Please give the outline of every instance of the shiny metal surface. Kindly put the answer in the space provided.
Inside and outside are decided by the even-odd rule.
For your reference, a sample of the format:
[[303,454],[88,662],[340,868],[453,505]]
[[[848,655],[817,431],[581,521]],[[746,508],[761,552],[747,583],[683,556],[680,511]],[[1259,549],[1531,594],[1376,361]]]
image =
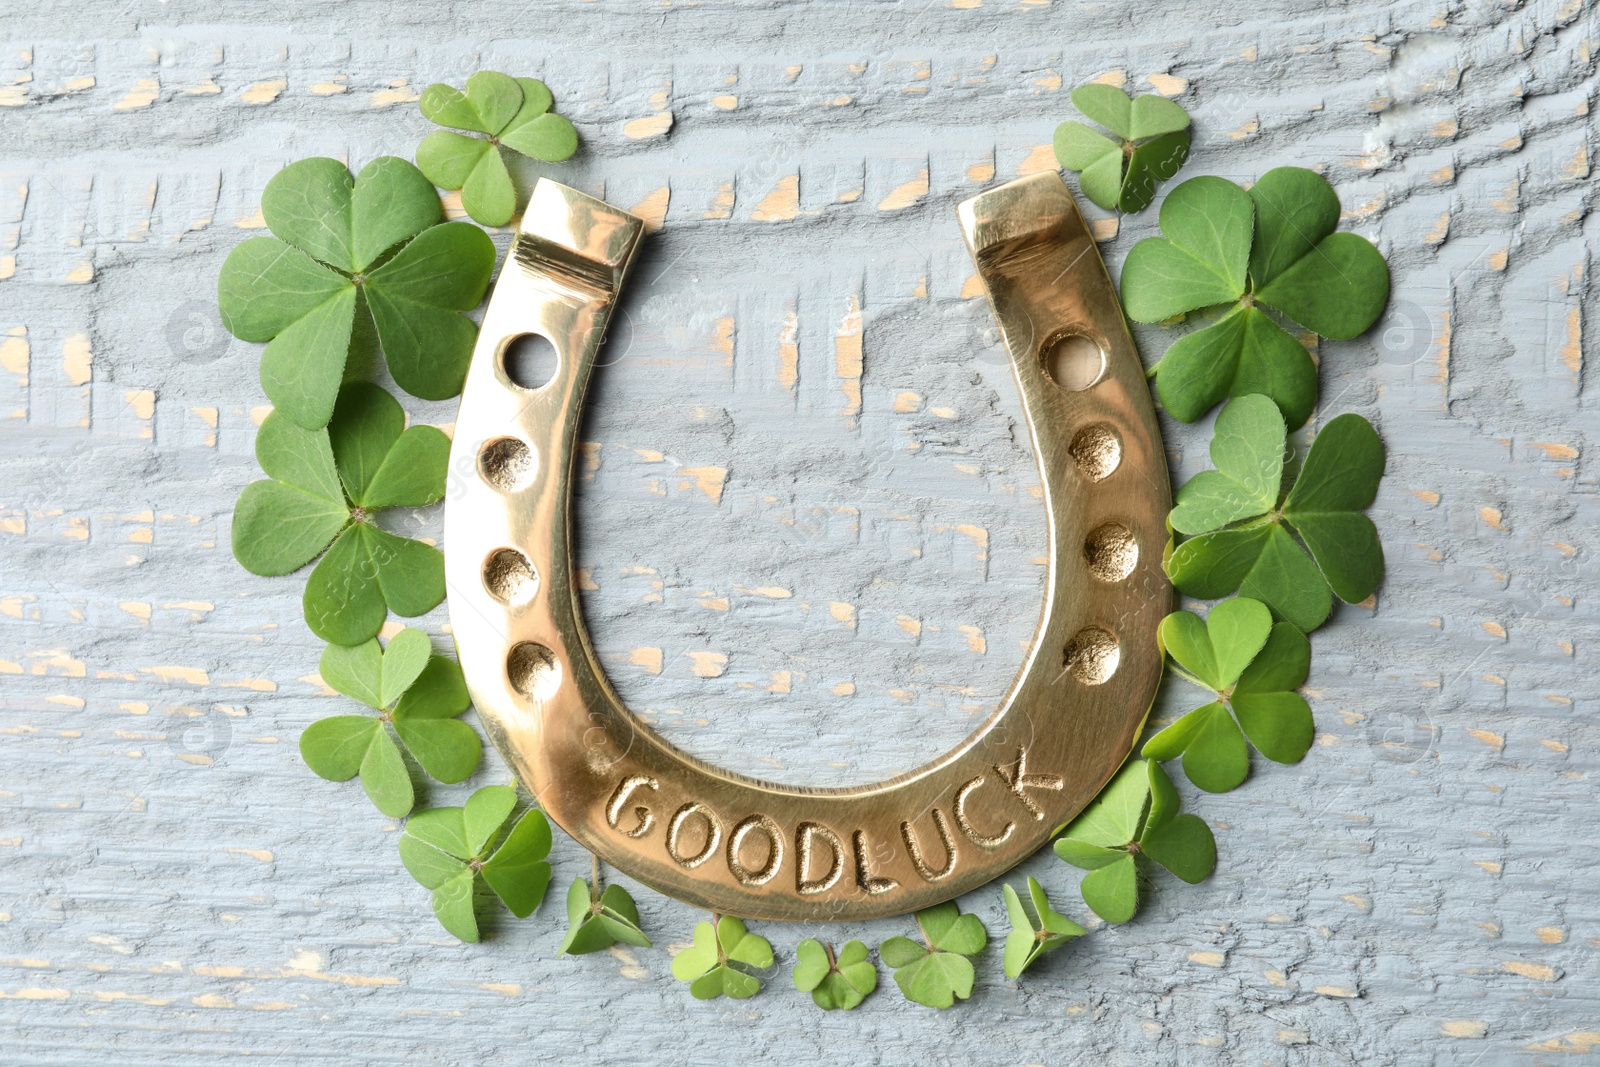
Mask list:
[[[962,744],[929,764],[869,786],[821,790],[766,782],[724,771],[687,756],[631,716],[606,680],[582,623],[571,563],[570,485],[584,393],[612,305],[644,228],[637,218],[549,180],[539,181],[485,316],[456,425],[451,469],[464,475],[447,500],[445,549],[451,619],[462,665],[480,716],[501,752],[555,822],[610,864],[680,900],[750,918],[817,920],[891,915],[923,908],[989,882],[1035,850],[1088,803],[1126,757],[1138,734],[1162,673],[1154,632],[1172,600],[1161,562],[1170,492],[1154,409],[1114,291],[1090,234],[1058,174],[1051,171],[1000,186],[959,205],[959,220],[1009,350],[1042,479],[1051,561],[1035,639],[998,711]],[[515,385],[502,366],[507,345],[530,331],[551,340],[560,358],[554,377],[535,390]]]

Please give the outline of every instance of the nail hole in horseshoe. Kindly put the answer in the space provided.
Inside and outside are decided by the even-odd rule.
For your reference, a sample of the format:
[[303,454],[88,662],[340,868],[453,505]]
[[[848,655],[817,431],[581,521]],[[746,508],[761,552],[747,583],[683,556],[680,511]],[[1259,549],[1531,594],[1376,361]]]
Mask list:
[[496,599],[512,608],[524,607],[536,597],[539,587],[539,575],[527,556],[516,548],[495,549],[484,562],[483,579],[485,587]]
[[1097,339],[1083,333],[1070,333],[1053,338],[1042,348],[1041,357],[1046,374],[1061,388],[1074,392],[1088,389],[1101,380],[1106,370],[1106,355],[1104,347]]
[[1079,631],[1068,643],[1064,651],[1063,666],[1068,673],[1084,685],[1099,685],[1108,681],[1116,671],[1120,661],[1120,646],[1115,636],[1099,626],[1088,626]]
[[510,338],[501,348],[501,366],[506,377],[517,386],[531,390],[542,388],[554,378],[559,367],[559,358],[556,348],[548,338],[536,333],[523,333]]
[[1119,523],[1112,522],[1101,525],[1089,534],[1084,543],[1084,555],[1090,572],[1095,578],[1108,583],[1122,581],[1130,575],[1137,563],[1139,553],[1136,539],[1127,527]]
[[1119,467],[1122,457],[1121,441],[1114,429],[1103,423],[1094,423],[1078,431],[1069,446],[1068,451],[1081,473],[1092,482],[1098,482],[1109,476]]
[[504,492],[513,492],[524,488],[532,483],[538,471],[538,456],[529,446],[520,440],[510,437],[499,437],[491,440],[484,445],[479,456],[479,469],[484,479],[491,485]]
[[534,642],[522,642],[513,647],[507,657],[507,676],[513,687],[524,696],[535,702],[546,702],[555,695],[561,683],[561,667],[554,654],[544,645]]

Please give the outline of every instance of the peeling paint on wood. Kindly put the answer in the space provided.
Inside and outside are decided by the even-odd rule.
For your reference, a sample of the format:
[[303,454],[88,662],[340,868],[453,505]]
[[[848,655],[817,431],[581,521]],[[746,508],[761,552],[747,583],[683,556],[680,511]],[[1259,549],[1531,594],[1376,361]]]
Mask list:
[[[644,11],[608,0],[474,9],[470,29],[413,4],[232,5],[226,23],[192,0],[141,5],[85,0],[70,12],[31,5],[6,14],[0,52],[0,666],[0,1060],[33,1063],[210,1063],[225,1057],[420,1062],[632,1061],[739,1062],[766,1056],[899,1062],[933,1046],[953,1062],[1575,1063],[1600,1049],[1594,849],[1600,622],[1594,588],[1600,497],[1588,379],[1594,360],[1591,181],[1600,14],[1578,0],[1469,5],[980,2],[865,5],[718,0]],[[992,933],[974,1003],[938,1015],[904,1004],[892,985],[827,1029],[782,971],[747,1005],[695,1003],[667,969],[699,915],[638,888],[644,923],[660,947],[561,959],[561,892],[589,861],[561,838],[553,894],[533,920],[488,916],[483,946],[455,945],[397,861],[398,826],[300,765],[295,743],[305,723],[348,707],[315,674],[321,648],[300,620],[299,581],[252,578],[227,550],[232,500],[256,476],[252,438],[267,410],[254,374],[258,347],[228,338],[214,315],[214,275],[232,244],[263,229],[261,187],[292,158],[408,155],[429,127],[413,106],[423,86],[485,67],[545,78],[585,143],[572,162],[530,168],[633,207],[653,225],[611,335],[579,456],[579,586],[596,647],[629,705],[689,752],[739,771],[809,785],[846,785],[908,770],[958,742],[1004,693],[1038,617],[1045,539],[1033,459],[952,207],[991,182],[1056,166],[1049,138],[1085,79],[1175,98],[1194,114],[1195,148],[1185,172],[1250,181],[1277,164],[1317,165],[1338,188],[1348,221],[1390,256],[1395,299],[1371,335],[1317,346],[1325,419],[1348,409],[1371,417],[1389,442],[1389,477],[1373,510],[1389,555],[1380,595],[1318,632],[1311,687],[1320,740],[1299,768],[1260,764],[1238,792],[1196,802],[1220,840],[1218,874],[1197,888],[1159,879],[1135,923],[1097,929],[1012,984],[998,974],[1004,914],[997,888],[964,899]],[[1083,206],[1111,270],[1156,226],[1155,211],[1123,218]],[[786,969],[803,935],[879,940],[910,928],[891,921],[828,929],[767,927]],[[1206,428],[1164,423],[1177,477],[1205,467]],[[1045,853],[1025,865],[1077,919],[1076,874]],[[472,782],[427,790],[429,803],[453,803],[504,774],[492,756]],[[415,536],[440,536],[438,507],[394,516]],[[453,405],[407,401],[414,422],[451,424]],[[1195,697],[1175,682],[1152,713],[1169,722]],[[1158,325],[1134,330],[1147,359],[1177,334]],[[448,647],[444,612],[415,621]]]

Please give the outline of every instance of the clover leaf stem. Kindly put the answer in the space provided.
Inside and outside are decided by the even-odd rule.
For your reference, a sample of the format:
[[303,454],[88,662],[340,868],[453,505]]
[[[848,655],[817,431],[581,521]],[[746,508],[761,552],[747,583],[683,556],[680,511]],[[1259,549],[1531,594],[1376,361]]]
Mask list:
[[729,958],[723,944],[720,925],[721,915],[715,911],[711,911],[711,924],[713,932],[713,942],[715,946],[719,965],[726,966]]

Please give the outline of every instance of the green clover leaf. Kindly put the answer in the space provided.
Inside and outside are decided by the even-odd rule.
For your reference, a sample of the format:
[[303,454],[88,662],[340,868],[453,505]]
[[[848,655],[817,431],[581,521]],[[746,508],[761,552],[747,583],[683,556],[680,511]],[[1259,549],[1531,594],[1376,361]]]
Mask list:
[[476,883],[480,877],[516,917],[525,918],[535,910],[543,898],[552,873],[546,859],[553,839],[547,817],[537,808],[530,808],[514,823],[496,848],[489,848],[506,825],[516,805],[516,790],[509,786],[487,786],[474,792],[463,807],[429,808],[409,818],[398,846],[402,862],[418,883],[433,891],[433,909],[443,927],[464,942],[477,943],[480,935],[474,905]]
[[[589,883],[579,877],[569,888],[566,905],[569,927],[560,950],[562,954],[579,955],[607,949],[619,941],[639,947],[649,947],[652,941],[642,932],[637,906],[628,892],[619,885],[608,885],[598,895],[592,891]],[[594,877],[598,889],[598,868]]]
[[815,939],[805,939],[796,948],[797,963],[793,971],[794,984],[799,991],[811,993],[815,1004],[826,1011],[855,1009],[877,987],[877,969],[870,959],[867,946],[859,940],[848,940],[836,957],[831,945],[825,945]]
[[1241,597],[1215,604],[1204,620],[1184,610],[1165,617],[1158,632],[1162,646],[1179,666],[1178,675],[1215,695],[1212,701],[1191,711],[1146,741],[1141,755],[1164,762],[1182,754],[1184,774],[1198,787],[1209,792],[1227,792],[1242,783],[1250,771],[1246,736],[1264,756],[1278,763],[1294,764],[1304,757],[1314,737],[1314,724],[1309,704],[1296,690],[1304,683],[1310,666],[1310,642],[1291,622],[1273,622],[1269,608],[1257,601]]
[[1088,872],[1079,885],[1085,903],[1105,921],[1119,923],[1132,919],[1139,902],[1138,866],[1142,859],[1153,861],[1187,883],[1199,883],[1213,871],[1216,856],[1214,836],[1203,820],[1192,814],[1179,814],[1180,799],[1170,779],[1156,760],[1131,760],[1053,845],[1059,858]]
[[1340,212],[1337,195],[1324,177],[1301,167],[1280,167],[1267,172],[1248,192],[1220,177],[1198,177],[1179,184],[1163,202],[1158,219],[1165,237],[1144,239],[1130,251],[1122,272],[1123,303],[1130,317],[1142,322],[1157,322],[1203,308],[1232,304],[1218,320],[1177,340],[1152,370],[1163,407],[1180,421],[1193,422],[1225,397],[1257,393],[1272,397],[1292,429],[1307,421],[1317,398],[1317,368],[1306,348],[1261,309],[1270,307],[1319,336],[1345,341],[1368,330],[1388,302],[1390,275],[1383,256],[1366,238],[1336,230]]
[[315,773],[327,780],[346,781],[359,774],[365,792],[380,811],[395,818],[406,815],[414,805],[414,789],[399,749],[402,744],[428,775],[448,784],[466,779],[477,769],[482,745],[474,728],[458,718],[471,704],[460,667],[454,660],[434,654],[428,636],[418,629],[405,629],[396,634],[385,650],[375,638],[355,647],[329,645],[321,657],[320,674],[329,687],[378,711],[378,716],[340,714],[309,725],[299,740],[302,758]]
[[289,574],[320,556],[303,593],[304,618],[318,638],[340,645],[360,645],[376,635],[390,610],[406,618],[421,615],[439,604],[445,593],[442,553],[431,545],[389,533],[372,523],[374,513],[393,506],[421,507],[439,500],[445,491],[450,443],[446,434],[432,426],[405,427],[405,413],[392,395],[372,383],[352,383],[342,389],[328,428],[306,431],[276,409],[266,417],[256,439],[256,456],[268,478],[248,484],[235,506],[231,536],[234,557],[250,572],[268,577]]
[[1003,894],[1012,929],[1005,942],[1003,959],[1004,971],[1008,978],[1016,979],[1042,955],[1086,933],[1085,927],[1051,909],[1046,894],[1038,881],[1029,875],[1027,882],[1033,914],[1029,914],[1017,892],[1008,884],[1003,885]]
[[329,423],[341,382],[381,346],[394,380],[411,394],[438,401],[460,393],[478,327],[463,314],[480,303],[495,266],[494,244],[483,231],[466,223],[444,222],[437,192],[413,164],[395,157],[379,157],[353,178],[342,162],[318,157],[289,164],[267,183],[261,211],[274,237],[250,237],[231,251],[218,277],[218,301],[224,327],[242,340],[268,343],[260,365],[261,385],[275,406],[305,430],[315,430]]
[[1177,533],[1191,536],[1175,547],[1167,561],[1167,572],[1180,591],[1204,599],[1217,599],[1235,593],[1264,602],[1276,615],[1308,633],[1328,618],[1334,596],[1354,604],[1371,595],[1384,574],[1383,552],[1374,523],[1362,511],[1372,503],[1385,466],[1385,448],[1370,423],[1359,415],[1345,413],[1330,420],[1316,437],[1287,496],[1282,496],[1287,429],[1277,407],[1263,395],[1248,395],[1231,400],[1217,417],[1210,455],[1216,469],[1199,473],[1180,488],[1168,522]]
[[423,115],[440,125],[484,135],[477,137],[441,130],[429,134],[418,147],[415,158],[422,173],[439,188],[461,191],[462,206],[472,218],[483,225],[500,226],[510,221],[516,209],[516,191],[500,149],[504,147],[542,161],[557,162],[570,158],[578,146],[577,132],[569,120],[550,111],[553,96],[543,83],[533,78],[513,78],[497,72],[481,71],[468,78],[465,93],[445,84],[429,85],[418,102]]
[[1062,123],[1054,133],[1054,151],[1062,167],[1080,172],[1080,186],[1085,196],[1104,209],[1133,213],[1143,210],[1152,201],[1157,185],[1173,176],[1187,159],[1190,143],[1189,116],[1182,107],[1160,96],[1144,95],[1130,99],[1120,88],[1093,83],[1077,87],[1071,94],[1072,102],[1083,114],[1115,134],[1120,140],[1110,139],[1082,122],[1071,120]]
[[914,914],[925,944],[900,936],[890,937],[879,946],[880,958],[895,971],[895,982],[909,1001],[940,1009],[950,1008],[957,998],[966,999],[971,995],[976,971],[969,957],[978,954],[987,943],[987,932],[976,915],[961,913],[955,901],[948,901]]
[[726,915],[715,924],[704,921],[697,924],[693,937],[693,946],[678,953],[672,961],[671,969],[675,977],[690,984],[690,994],[697,999],[708,1000],[723,995],[736,999],[746,999],[758,993],[762,983],[751,971],[773,967],[774,957],[770,943],[765,938],[748,933],[742,921]]

